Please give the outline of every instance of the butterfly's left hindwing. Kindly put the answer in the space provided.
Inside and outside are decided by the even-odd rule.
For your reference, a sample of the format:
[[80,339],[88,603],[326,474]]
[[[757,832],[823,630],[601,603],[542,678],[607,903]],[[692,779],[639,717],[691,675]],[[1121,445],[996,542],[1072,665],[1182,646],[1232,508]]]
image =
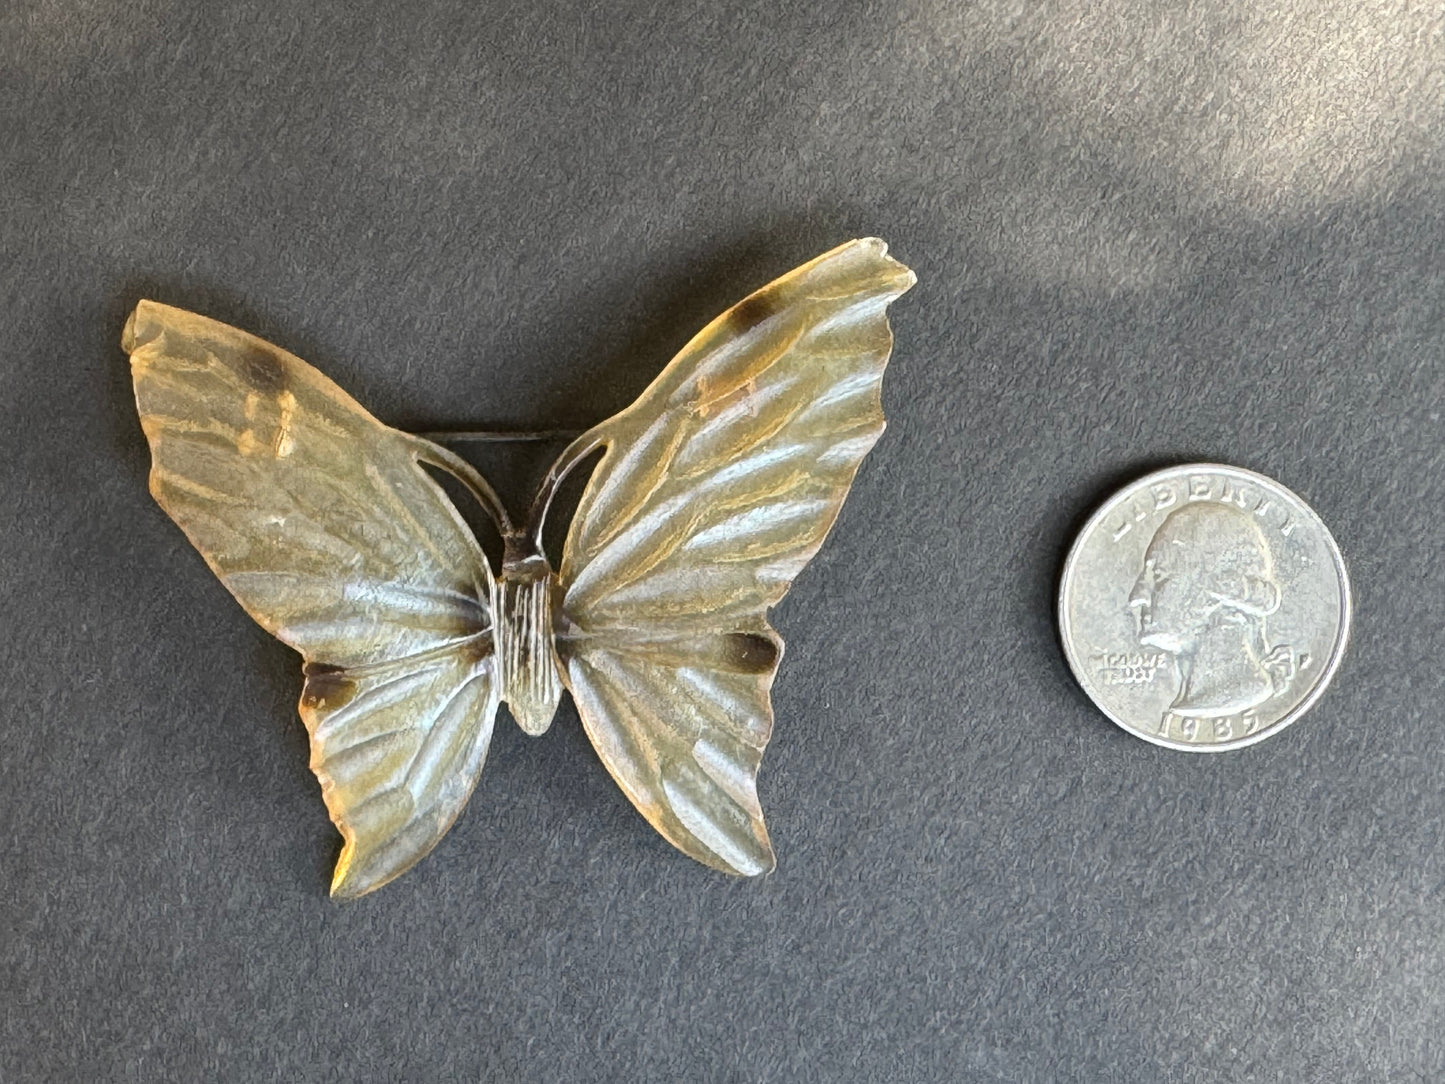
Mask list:
[[345,840],[331,890],[338,895],[360,895],[402,873],[432,848],[462,809],[481,769],[497,705],[489,566],[468,529],[439,486],[419,467],[413,440],[380,424],[324,375],[291,354],[227,325],[152,302],[141,302],[127,324],[122,346],[130,354],[138,408],[153,457],[150,489],[255,621],[303,654],[307,678],[299,708],[311,736],[312,761],[330,813]]
[[563,591],[558,651],[585,727],[600,756],[634,804],[669,841],[694,858],[727,872],[754,876],[775,863],[756,794],[756,773],[772,724],[770,690],[783,645],[764,617],[815,553],[835,521],[861,460],[884,429],[879,388],[892,343],[885,307],[914,283],[913,272],[889,257],[882,241],[867,238],[836,248],[751,295],[698,334],[633,405],[581,439],[607,448],[590,479],[567,537],[559,578]]

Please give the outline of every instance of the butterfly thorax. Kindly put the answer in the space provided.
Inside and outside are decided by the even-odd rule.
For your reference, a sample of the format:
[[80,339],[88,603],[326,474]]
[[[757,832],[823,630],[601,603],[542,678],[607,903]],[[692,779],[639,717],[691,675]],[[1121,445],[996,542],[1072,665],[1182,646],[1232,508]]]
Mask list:
[[507,703],[515,719],[526,734],[538,737],[549,729],[562,693],[560,667],[554,648],[552,602],[555,576],[545,556],[508,545],[500,579],[495,582],[492,608],[496,624],[494,631],[500,699]]

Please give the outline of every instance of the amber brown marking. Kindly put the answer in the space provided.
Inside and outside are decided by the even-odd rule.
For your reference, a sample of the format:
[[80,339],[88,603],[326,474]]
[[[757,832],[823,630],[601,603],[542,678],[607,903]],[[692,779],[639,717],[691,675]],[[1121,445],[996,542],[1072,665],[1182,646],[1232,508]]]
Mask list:
[[286,388],[287,378],[284,364],[271,352],[261,347],[248,345],[237,361],[244,376],[251,385],[263,393],[278,395]]
[[343,668],[325,664],[309,663],[303,668],[306,679],[301,698],[301,707],[305,710],[334,710],[343,706],[354,698],[357,690],[356,683]]
[[765,292],[761,292],[749,296],[729,310],[726,318],[731,334],[742,335],[764,322],[779,311],[774,299]]
[[489,635],[481,635],[470,638],[462,647],[462,655],[470,665],[477,665],[484,661],[492,655],[494,650],[493,638]]
[[723,636],[723,667],[738,672],[752,674],[763,674],[771,672],[776,668],[780,654],[777,643],[771,638],[756,633],[730,633]]

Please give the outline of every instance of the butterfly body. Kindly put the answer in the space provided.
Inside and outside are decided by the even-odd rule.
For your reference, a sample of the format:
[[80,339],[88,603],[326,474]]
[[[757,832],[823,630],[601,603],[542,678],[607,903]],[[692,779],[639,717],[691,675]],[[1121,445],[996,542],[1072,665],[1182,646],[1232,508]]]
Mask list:
[[[434,847],[463,809],[481,772],[498,706],[505,702],[526,734],[546,733],[566,689],[598,756],[635,807],[676,848],[717,870],[751,877],[773,869],[774,858],[756,790],[757,771],[774,722],[770,694],[784,644],[766,618],[832,528],[861,461],[884,430],[880,385],[892,344],[885,308],[915,281],[876,238],[864,238],[830,251],[755,292],[701,330],[630,407],[578,437],[553,464],[522,524],[515,523],[477,470],[444,447],[383,425],[322,373],[275,345],[201,315],[140,301],[123,331],[141,422],[152,452],[150,491],[252,618],[304,656],[300,714],[310,736],[311,765],[343,842],[331,888],[334,895],[361,896],[404,872]],[[586,462],[590,471],[555,571],[539,544],[548,508],[561,480]],[[505,545],[497,571],[434,475],[451,473],[496,525]]]
[[541,553],[504,559],[501,576],[495,582],[492,610],[496,620],[495,633],[499,678],[499,695],[525,734],[542,736],[550,727],[563,692],[562,664],[555,650],[554,619],[554,596],[557,592],[556,575]]

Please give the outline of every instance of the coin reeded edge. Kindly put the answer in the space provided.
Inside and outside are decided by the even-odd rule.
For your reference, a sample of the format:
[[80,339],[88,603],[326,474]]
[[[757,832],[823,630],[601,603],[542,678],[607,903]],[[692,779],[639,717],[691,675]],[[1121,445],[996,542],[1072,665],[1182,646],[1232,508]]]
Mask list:
[[[1353,599],[1349,577],[1341,550],[1324,521],[1307,501],[1275,479],[1245,468],[1216,463],[1183,463],[1148,473],[1118,488],[1101,503],[1077,534],[1064,561],[1056,605],[1061,650],[1080,689],[1096,708],[1126,733],[1161,747],[1188,752],[1219,753],[1245,748],[1274,735],[1296,721],[1315,704],[1334,678],[1349,642],[1353,617]],[[1145,488],[1168,476],[1191,472],[1218,472],[1257,484],[1263,482],[1291,497],[1321,532],[1338,578],[1340,611],[1339,628],[1331,654],[1316,683],[1298,704],[1274,723],[1238,740],[1218,743],[1186,743],[1148,734],[1123,721],[1096,698],[1070,646],[1072,632],[1067,605],[1081,548],[1121,496]]]

